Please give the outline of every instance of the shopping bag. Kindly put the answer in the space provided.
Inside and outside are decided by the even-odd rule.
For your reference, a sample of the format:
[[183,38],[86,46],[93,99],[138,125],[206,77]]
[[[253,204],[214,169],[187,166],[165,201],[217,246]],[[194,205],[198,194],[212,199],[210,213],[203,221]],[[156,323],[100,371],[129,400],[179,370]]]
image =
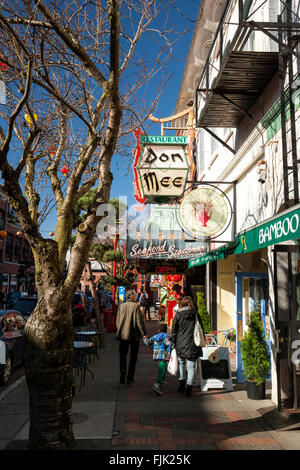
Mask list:
[[204,334],[200,324],[198,320],[197,315],[196,317],[194,331],[194,341],[197,347],[205,347],[206,345]]
[[173,348],[171,354],[168,364],[167,370],[169,374],[175,376],[177,375],[178,367],[178,360],[176,350],[177,349]]

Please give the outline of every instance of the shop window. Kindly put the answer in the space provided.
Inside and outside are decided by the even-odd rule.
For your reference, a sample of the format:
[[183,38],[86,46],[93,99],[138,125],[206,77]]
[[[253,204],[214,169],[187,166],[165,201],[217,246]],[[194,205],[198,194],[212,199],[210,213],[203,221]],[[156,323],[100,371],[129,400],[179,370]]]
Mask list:
[[14,251],[13,259],[15,262],[19,262],[21,258],[21,240],[16,238],[15,242]]
[[13,247],[14,237],[12,233],[8,233],[8,234],[5,240],[5,261],[12,262],[13,258]]
[[5,211],[1,209],[0,212],[0,230],[3,230],[5,227]]

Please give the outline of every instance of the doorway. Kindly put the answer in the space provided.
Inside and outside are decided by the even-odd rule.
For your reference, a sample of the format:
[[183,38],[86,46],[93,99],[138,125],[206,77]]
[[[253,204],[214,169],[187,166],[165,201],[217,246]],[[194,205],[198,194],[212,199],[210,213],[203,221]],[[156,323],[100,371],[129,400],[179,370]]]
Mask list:
[[[237,383],[245,382],[245,377],[243,371],[243,366],[241,356],[241,349],[240,344],[244,334],[248,329],[248,325],[250,318],[250,313],[255,310],[260,312],[264,331],[264,335],[268,346],[269,352],[271,351],[270,332],[269,299],[269,290],[268,275],[264,273],[254,273],[240,272],[236,274],[236,328],[236,377]],[[271,371],[268,378],[271,379]]]
[[273,250],[274,272],[275,333],[275,346],[277,379],[278,411],[282,409],[300,409],[300,303],[300,245],[275,245]]

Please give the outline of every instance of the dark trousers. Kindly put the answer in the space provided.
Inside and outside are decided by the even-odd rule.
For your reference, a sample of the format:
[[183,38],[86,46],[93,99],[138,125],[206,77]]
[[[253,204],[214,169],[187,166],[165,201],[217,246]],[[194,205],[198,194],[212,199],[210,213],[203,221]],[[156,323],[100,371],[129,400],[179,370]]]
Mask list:
[[139,341],[120,340],[119,348],[120,364],[120,373],[126,375],[127,367],[127,355],[130,346],[130,354],[128,370],[127,379],[132,380],[134,379],[135,369],[138,355],[139,347]]
[[148,314],[148,319],[151,320],[150,313],[150,306],[146,306],[145,311],[145,320],[147,316],[147,312]]

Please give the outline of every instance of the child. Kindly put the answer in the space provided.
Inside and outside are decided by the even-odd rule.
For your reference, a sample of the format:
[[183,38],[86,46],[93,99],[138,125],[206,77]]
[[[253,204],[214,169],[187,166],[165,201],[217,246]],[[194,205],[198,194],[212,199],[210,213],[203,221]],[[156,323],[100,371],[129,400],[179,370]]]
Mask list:
[[170,358],[171,352],[173,345],[171,341],[170,337],[167,333],[167,325],[163,324],[160,328],[160,332],[150,338],[144,338],[144,343],[148,346],[153,343],[153,360],[158,361],[158,373],[156,381],[152,388],[158,395],[163,395],[162,391],[160,390],[160,386],[164,384],[163,381],[167,370],[168,362]]

